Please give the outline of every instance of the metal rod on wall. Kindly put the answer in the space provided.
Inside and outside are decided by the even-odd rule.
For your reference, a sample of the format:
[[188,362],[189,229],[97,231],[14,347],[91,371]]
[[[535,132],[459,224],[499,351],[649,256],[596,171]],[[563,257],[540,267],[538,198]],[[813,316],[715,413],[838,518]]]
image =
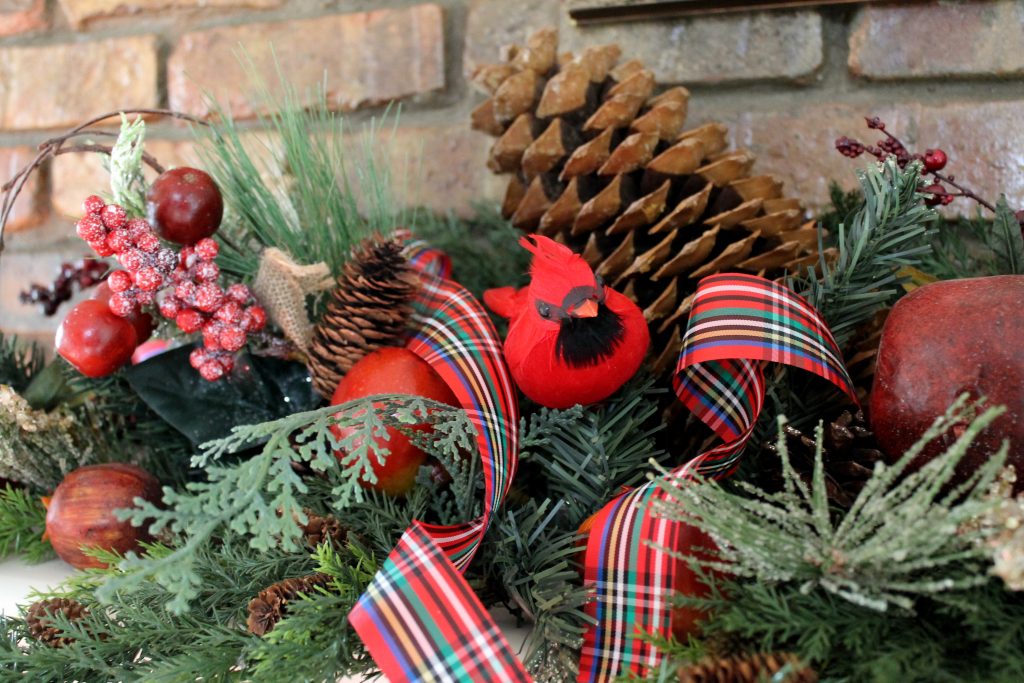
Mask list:
[[627,2],[595,4],[588,5],[583,2],[576,2],[569,10],[568,14],[573,21],[582,24],[653,20],[704,14],[716,14],[756,10],[804,8],[818,6],[852,4],[867,4],[873,0],[718,0],[714,2],[707,0],[656,0],[651,2]]

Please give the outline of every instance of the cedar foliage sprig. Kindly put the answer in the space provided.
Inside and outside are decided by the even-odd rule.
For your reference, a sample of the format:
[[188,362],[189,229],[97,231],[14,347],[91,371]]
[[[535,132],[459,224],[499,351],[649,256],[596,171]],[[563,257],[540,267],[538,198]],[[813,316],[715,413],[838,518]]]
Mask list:
[[33,564],[50,559],[55,555],[50,543],[42,538],[45,528],[46,509],[39,498],[33,495],[27,490],[6,484],[0,491],[0,559],[15,554],[21,554],[26,561]]
[[[874,473],[848,511],[837,517],[830,508],[824,480],[823,431],[819,424],[812,482],[806,484],[790,463],[780,417],[777,450],[781,460],[784,489],[773,494],[741,481],[735,493],[708,481],[680,487],[666,481],[659,482],[670,497],[659,509],[664,515],[696,525],[711,536],[718,545],[720,557],[701,563],[707,568],[768,584],[793,583],[805,592],[820,590],[866,608],[882,611],[892,608],[911,610],[918,597],[976,587],[985,583],[985,553],[978,537],[986,532],[964,526],[994,504],[984,496],[1000,472],[1009,448],[1006,443],[963,483],[951,486],[955,468],[980,432],[1006,410],[992,407],[975,416],[976,405],[969,405],[962,395],[892,467],[877,463]],[[959,424],[968,426],[950,447],[913,472],[910,466],[926,445]]]
[[[162,505],[136,500],[138,507],[117,513],[137,525],[148,525],[153,532],[166,530],[183,538],[182,544],[166,557],[143,559],[129,556],[121,565],[125,572],[99,589],[100,598],[112,599],[117,592],[154,578],[174,596],[167,608],[182,614],[201,588],[200,578],[195,571],[195,552],[216,534],[233,534],[248,539],[249,546],[262,551],[280,547],[288,552],[301,547],[301,531],[292,519],[306,520],[301,497],[310,490],[293,466],[300,463],[333,479],[333,508],[340,511],[366,497],[358,479],[376,482],[370,458],[383,462],[389,454],[385,446],[374,450],[374,442],[386,443],[388,426],[406,430],[416,425],[430,424],[437,437],[426,444],[429,452],[447,452],[453,457],[473,449],[474,428],[463,410],[441,403],[410,396],[376,396],[302,413],[264,423],[233,428],[231,436],[205,444],[193,464],[206,468],[206,481],[188,483],[181,492],[165,487]],[[265,440],[260,454],[234,465],[221,465],[219,458]],[[334,429],[352,430],[339,438]]]

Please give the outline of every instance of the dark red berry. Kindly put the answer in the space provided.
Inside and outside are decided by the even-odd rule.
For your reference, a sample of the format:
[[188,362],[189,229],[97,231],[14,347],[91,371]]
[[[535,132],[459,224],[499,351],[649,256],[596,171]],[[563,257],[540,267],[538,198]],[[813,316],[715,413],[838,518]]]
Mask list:
[[164,172],[152,184],[147,194],[147,215],[154,229],[165,239],[180,244],[193,244],[213,234],[219,226],[223,215],[223,202],[221,194],[211,177],[203,171],[193,168],[183,167]]
[[932,172],[936,172],[941,170],[946,166],[948,159],[946,153],[940,149],[927,149],[924,155],[924,164],[927,171]]
[[925,200],[926,205],[931,206],[936,206],[945,203],[950,203],[943,198],[948,197],[950,202],[952,200],[952,196],[948,194],[945,187],[939,183],[933,183],[922,188],[922,192],[933,195]]
[[103,199],[95,195],[91,195],[84,200],[83,205],[84,214],[98,214],[105,206]]

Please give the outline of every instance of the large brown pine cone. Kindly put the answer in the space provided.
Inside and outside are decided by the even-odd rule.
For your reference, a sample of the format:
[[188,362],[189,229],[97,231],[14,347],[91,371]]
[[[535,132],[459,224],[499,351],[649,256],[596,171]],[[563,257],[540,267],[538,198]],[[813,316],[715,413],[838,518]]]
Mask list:
[[38,641],[50,646],[59,648],[74,642],[74,639],[64,636],[64,632],[55,625],[52,618],[56,614],[60,614],[70,621],[74,622],[88,615],[89,611],[85,606],[75,600],[67,598],[52,598],[32,604],[26,612],[26,622],[30,635]]
[[679,672],[680,683],[759,683],[764,680],[782,683],[816,683],[819,679],[814,671],[802,663],[796,655],[789,653],[766,653],[705,660],[692,665],[680,667]]
[[286,579],[275,583],[263,590],[249,602],[247,625],[249,631],[255,635],[262,636],[273,629],[276,625],[287,613],[289,603],[301,595],[315,595],[318,587],[327,586],[331,580],[330,576],[320,573],[316,573],[306,576]]
[[817,263],[818,232],[813,221],[807,223],[798,200],[782,196],[782,183],[769,175],[750,176],[755,157],[746,150],[727,150],[727,127],[714,122],[684,131],[690,92],[679,86],[657,94],[653,73],[636,59],[619,63],[620,50],[617,45],[592,46],[579,55],[557,54],[557,33],[545,28],[530,37],[525,47],[512,49],[507,62],[479,67],[473,81],[491,96],[472,112],[472,127],[497,137],[488,164],[494,172],[512,174],[502,210],[518,228],[551,236],[581,252],[601,278],[639,303],[651,327],[656,372],[672,368],[698,279],[722,271],[743,271],[773,278]]

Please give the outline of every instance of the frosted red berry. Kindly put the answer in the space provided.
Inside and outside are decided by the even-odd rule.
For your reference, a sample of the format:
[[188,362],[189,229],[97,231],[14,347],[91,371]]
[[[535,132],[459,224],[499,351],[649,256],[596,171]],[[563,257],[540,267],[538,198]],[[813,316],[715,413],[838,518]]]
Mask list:
[[84,200],[83,205],[83,210],[85,214],[97,214],[104,208],[105,202],[99,196],[91,195]]
[[267,318],[265,310],[259,306],[251,306],[243,312],[241,325],[243,330],[250,332],[258,331],[264,328],[266,324]]
[[204,283],[198,287],[195,297],[195,305],[200,310],[207,313],[211,313],[217,310],[223,302],[223,293],[220,287],[213,283]]
[[948,158],[945,152],[940,149],[926,149],[923,160],[926,170],[930,172],[936,172],[942,170],[947,164]]
[[233,369],[235,365],[235,360],[233,356],[226,354],[218,356],[217,361],[223,366],[225,373],[230,373]]
[[113,256],[116,252],[108,246],[105,240],[102,239],[98,241],[86,241],[89,245],[98,256],[103,257]]
[[159,302],[159,309],[162,316],[169,319],[175,318],[182,309],[177,299],[172,296],[166,296]]
[[204,317],[197,311],[190,309],[186,309],[181,311],[176,315],[175,320],[176,324],[184,333],[189,334],[195,333],[201,329],[204,323]]
[[146,267],[139,270],[135,275],[135,284],[141,289],[145,291],[152,292],[156,291],[163,283],[163,278],[159,272],[154,268],[150,267]]
[[135,299],[139,305],[146,306],[152,304],[155,300],[155,292],[141,289],[133,290]]
[[223,377],[225,373],[224,366],[215,359],[210,359],[203,363],[199,370],[202,377],[208,381],[215,381]]
[[194,299],[196,292],[196,285],[190,281],[186,281],[176,285],[174,292],[175,297],[184,302],[190,302]]
[[112,313],[120,317],[127,318],[132,316],[138,309],[137,303],[124,292],[115,292],[111,294],[108,305]]
[[122,229],[111,231],[106,238],[106,245],[117,254],[131,247],[131,239],[127,230]]
[[129,273],[123,270],[118,270],[111,272],[107,279],[107,283],[113,293],[122,292],[128,289],[132,286],[132,279]]
[[225,326],[221,331],[218,338],[220,346],[227,351],[234,352],[239,350],[245,345],[246,339],[246,334],[242,329],[231,326]]
[[195,274],[197,279],[202,282],[215,282],[218,278],[220,274],[219,268],[215,263],[207,261],[203,261],[196,265]]
[[122,252],[118,255],[118,259],[122,266],[128,270],[134,272],[142,268],[145,262],[145,258],[142,252],[134,249],[129,249]]
[[208,360],[208,355],[204,349],[199,346],[191,351],[189,357],[190,365],[197,370],[201,368]]
[[205,238],[194,244],[194,251],[199,258],[205,261],[211,261],[215,260],[219,252],[219,246],[215,241],[209,238]]
[[155,253],[160,249],[161,243],[156,234],[150,231],[147,231],[135,237],[135,243],[138,248],[144,252],[151,253]]
[[177,265],[177,257],[173,250],[164,248],[159,250],[155,256],[154,261],[155,267],[163,273],[168,274],[172,273]]
[[79,237],[85,241],[90,243],[102,241],[106,239],[107,232],[101,220],[96,215],[88,215],[80,219],[76,224],[76,232]]
[[236,301],[228,300],[222,304],[215,314],[215,318],[222,322],[235,325],[240,324],[242,317],[242,307]]
[[122,207],[115,204],[111,204],[104,207],[100,212],[100,216],[104,225],[109,229],[114,230],[122,228],[127,223],[127,211]]
[[240,283],[236,283],[229,286],[226,293],[227,297],[238,304],[243,305],[248,302],[252,295],[250,289],[245,285]]

